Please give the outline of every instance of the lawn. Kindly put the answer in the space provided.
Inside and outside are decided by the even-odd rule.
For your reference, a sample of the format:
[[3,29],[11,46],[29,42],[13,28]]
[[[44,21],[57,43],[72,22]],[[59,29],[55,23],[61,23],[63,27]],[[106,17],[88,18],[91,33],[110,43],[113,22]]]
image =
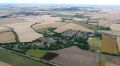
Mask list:
[[10,52],[10,51],[3,49],[0,48],[0,61],[2,61],[9,64],[13,66],[51,66],[47,64],[44,64],[46,63],[36,61],[23,57]]
[[46,50],[41,50],[35,49],[31,49],[26,52],[27,55],[32,56],[36,58],[40,58],[44,56],[47,52]]
[[89,43],[90,47],[90,49],[91,51],[95,51],[100,50],[101,41],[100,38],[89,38],[87,42]]

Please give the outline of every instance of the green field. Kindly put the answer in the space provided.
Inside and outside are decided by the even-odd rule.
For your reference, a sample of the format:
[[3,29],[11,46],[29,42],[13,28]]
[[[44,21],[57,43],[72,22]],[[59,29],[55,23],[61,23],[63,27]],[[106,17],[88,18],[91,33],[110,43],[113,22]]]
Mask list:
[[50,66],[50,65],[40,62],[29,59],[15,54],[10,52],[10,51],[3,49],[0,48],[0,61],[2,61],[9,64],[13,66]]
[[106,62],[107,61],[101,60],[100,62],[100,66],[105,66]]
[[26,54],[30,56],[32,56],[36,58],[39,58],[44,56],[47,52],[46,50],[41,50],[35,49],[31,49],[27,51]]
[[73,18],[75,15],[73,14],[61,13],[57,13],[52,16],[62,17],[60,18],[67,20],[68,18],[68,20]]
[[94,51],[99,50],[100,50],[101,42],[100,38],[92,38],[88,39],[88,42],[90,46],[90,50]]

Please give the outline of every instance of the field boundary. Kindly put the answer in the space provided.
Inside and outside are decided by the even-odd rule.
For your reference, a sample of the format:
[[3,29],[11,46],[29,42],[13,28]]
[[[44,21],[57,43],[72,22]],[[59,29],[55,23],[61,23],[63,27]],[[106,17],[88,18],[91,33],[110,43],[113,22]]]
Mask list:
[[[105,33],[102,32],[102,35],[104,35],[115,40],[115,44],[117,48],[118,54],[117,55],[109,53],[103,52],[102,53],[113,55],[118,56],[120,56],[120,53],[119,48],[117,42],[117,36],[115,35],[113,35]],[[102,51],[102,47],[101,45],[101,49]]]
[[10,52],[23,57],[33,60],[44,63],[45,64],[47,64],[51,66],[59,66],[57,64],[51,63],[46,61],[42,59],[38,59],[24,54],[13,51],[5,48],[0,48],[3,49],[4,49]]

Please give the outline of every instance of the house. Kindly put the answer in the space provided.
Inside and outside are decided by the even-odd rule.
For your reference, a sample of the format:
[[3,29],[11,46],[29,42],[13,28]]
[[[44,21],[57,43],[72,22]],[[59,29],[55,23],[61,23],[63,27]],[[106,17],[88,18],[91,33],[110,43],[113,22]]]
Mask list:
[[55,40],[53,38],[49,37],[42,37],[38,39],[36,45],[39,46],[50,46],[50,44],[55,42]]
[[78,31],[70,29],[68,30],[63,32],[62,35],[62,36],[69,37],[73,37],[76,33]]

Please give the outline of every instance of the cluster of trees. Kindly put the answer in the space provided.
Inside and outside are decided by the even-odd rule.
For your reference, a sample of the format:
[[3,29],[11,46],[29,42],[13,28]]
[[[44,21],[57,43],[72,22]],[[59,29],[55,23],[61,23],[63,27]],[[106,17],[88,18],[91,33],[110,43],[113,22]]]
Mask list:
[[52,37],[55,41],[55,42],[50,44],[50,46],[48,47],[44,47],[47,49],[52,49],[53,50],[65,48],[73,46],[77,46],[81,48],[82,49],[88,50],[89,49],[89,45],[87,41],[89,39],[87,39],[83,37],[74,37],[76,36],[66,37],[61,34],[63,33],[56,33],[53,35],[49,37]]
[[79,11],[81,9],[78,7],[63,7],[61,8],[57,8],[51,9],[54,11]]
[[[36,44],[40,44],[40,43],[39,39],[33,40],[35,41],[27,42],[19,42],[11,43],[1,44],[2,46],[3,47],[7,49],[8,49],[21,53],[25,53],[27,50],[32,49],[41,49],[52,50],[56,50],[69,47],[73,46],[77,46],[81,48],[82,49],[88,50],[89,49],[89,45],[87,41],[89,39],[87,39],[83,37],[77,37],[73,36],[69,37],[67,35],[67,37],[62,35],[62,33],[53,32],[55,33],[52,35],[45,33],[44,37],[49,37],[53,39],[54,40],[56,41],[54,42],[49,44],[49,46],[46,45],[48,44],[42,44],[45,46],[38,45]],[[53,28],[49,28],[50,31],[51,29],[52,33],[54,29]],[[46,43],[48,42],[43,42]]]
[[110,26],[102,26],[96,25],[96,29],[99,30],[111,30]]

